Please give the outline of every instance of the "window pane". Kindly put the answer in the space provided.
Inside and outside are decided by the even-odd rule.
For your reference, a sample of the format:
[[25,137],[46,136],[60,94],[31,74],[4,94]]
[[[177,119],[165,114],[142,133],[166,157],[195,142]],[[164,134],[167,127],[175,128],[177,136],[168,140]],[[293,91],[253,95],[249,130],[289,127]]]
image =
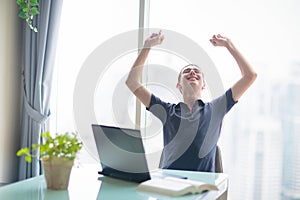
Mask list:
[[[64,1],[62,13],[60,33],[57,50],[56,71],[56,76],[54,82],[54,89],[52,97],[52,111],[51,126],[52,132],[60,132],[73,131],[77,130],[73,114],[73,94],[77,76],[84,63],[94,50],[106,41],[114,36],[130,30],[138,28],[139,12],[139,0],[134,0],[129,3],[125,1],[121,0],[104,1],[92,0],[78,1],[80,0]],[[98,80],[97,90],[95,91],[94,110],[97,116],[98,123],[117,125],[114,116],[116,113],[112,112],[111,106],[104,106],[112,104],[112,93],[117,92],[112,90],[116,83],[127,74],[134,60],[132,57],[137,55],[137,51],[130,54],[127,54],[113,62],[110,66],[106,66],[107,70]],[[96,148],[94,145],[94,139],[91,131],[87,133],[80,133],[87,149],[92,155],[98,159]],[[127,125],[132,127],[131,121],[134,117],[135,109],[134,105],[131,105],[128,112],[129,119],[119,119]],[[106,55],[99,55],[99,67],[103,67],[100,62],[101,56],[105,57]],[[121,92],[127,89],[124,84],[123,88],[119,88]],[[126,95],[130,92],[120,93]],[[105,82],[105,86],[100,84]],[[130,102],[124,102],[126,105]]]

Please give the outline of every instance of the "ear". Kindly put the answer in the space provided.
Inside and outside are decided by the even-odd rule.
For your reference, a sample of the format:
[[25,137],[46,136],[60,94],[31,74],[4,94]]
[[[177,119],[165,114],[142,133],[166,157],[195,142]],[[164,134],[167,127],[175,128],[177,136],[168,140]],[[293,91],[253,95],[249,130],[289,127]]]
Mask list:
[[177,90],[178,88],[181,94],[182,92],[182,87],[180,83],[177,83],[176,86]]
[[203,90],[206,89],[206,83],[207,82],[203,81],[203,85],[201,89]]

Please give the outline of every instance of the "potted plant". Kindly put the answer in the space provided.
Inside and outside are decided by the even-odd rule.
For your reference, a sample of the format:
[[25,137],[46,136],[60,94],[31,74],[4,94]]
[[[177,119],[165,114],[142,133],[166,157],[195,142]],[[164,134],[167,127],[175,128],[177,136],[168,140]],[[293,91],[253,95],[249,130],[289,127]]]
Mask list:
[[63,190],[68,188],[69,179],[72,167],[75,159],[78,152],[82,147],[82,142],[78,139],[77,134],[73,133],[57,134],[55,136],[51,136],[50,132],[41,133],[42,141],[44,141],[40,144],[32,144],[31,149],[27,147],[21,149],[17,152],[17,156],[25,155],[25,159],[27,162],[31,162],[33,156],[31,152],[34,151],[38,151],[41,160],[48,189]]

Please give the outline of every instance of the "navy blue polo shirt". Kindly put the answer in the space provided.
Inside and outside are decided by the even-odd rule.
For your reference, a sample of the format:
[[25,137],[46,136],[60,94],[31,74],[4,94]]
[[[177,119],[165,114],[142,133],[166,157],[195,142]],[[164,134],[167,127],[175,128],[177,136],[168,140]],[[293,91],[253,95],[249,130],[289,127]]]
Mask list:
[[232,107],[236,103],[233,98],[231,88],[226,93],[215,99],[210,102],[205,103],[200,99],[195,102],[191,111],[185,103],[181,102],[177,104],[173,104],[162,101],[161,99],[152,94],[150,104],[148,110],[158,118],[159,118],[163,125],[163,129],[164,147],[162,161],[162,168],[168,169],[191,170],[196,171],[215,172],[215,157],[216,147],[219,137],[224,116]]

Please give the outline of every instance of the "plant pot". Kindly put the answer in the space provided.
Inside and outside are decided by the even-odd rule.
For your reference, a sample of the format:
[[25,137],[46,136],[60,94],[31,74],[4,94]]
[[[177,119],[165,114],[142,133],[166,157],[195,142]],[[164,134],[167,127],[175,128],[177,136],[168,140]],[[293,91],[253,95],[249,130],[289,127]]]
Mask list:
[[42,163],[47,186],[48,189],[57,190],[66,190],[68,187],[71,170],[74,163],[74,160],[70,160],[65,158],[52,157],[47,159],[42,159]]

